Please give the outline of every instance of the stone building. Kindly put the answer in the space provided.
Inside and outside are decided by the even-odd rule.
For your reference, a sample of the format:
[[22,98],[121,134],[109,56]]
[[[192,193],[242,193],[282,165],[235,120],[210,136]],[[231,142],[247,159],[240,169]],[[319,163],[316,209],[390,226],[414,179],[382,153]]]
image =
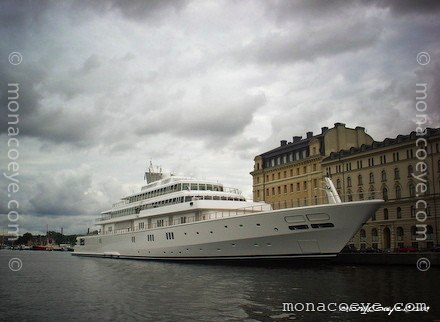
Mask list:
[[362,127],[348,128],[343,123],[337,123],[330,129],[324,127],[319,135],[308,132],[306,138],[294,137],[291,142],[281,141],[280,146],[255,157],[254,161],[253,182],[253,197],[255,201],[264,201],[273,205],[274,209],[290,207],[327,203],[327,199],[322,189],[324,176],[330,176],[344,202],[367,199],[382,198],[387,201],[352,239],[349,243],[358,249],[375,248],[391,250],[402,247],[414,247],[420,249],[428,249],[439,244],[438,228],[440,224],[440,129],[427,129],[422,137],[415,132],[408,135],[400,135],[393,139],[388,138],[380,142],[373,140]]
[[403,247],[412,247],[420,249],[428,249],[439,244],[438,235],[440,208],[440,129],[426,129],[425,135],[421,136],[414,132],[408,135],[400,135],[393,139],[388,138],[381,142],[373,142],[372,144],[331,153],[329,157],[322,160],[323,174],[331,178],[344,201],[353,201],[366,199],[383,198],[386,202],[353,238],[350,243],[359,249],[372,248],[387,249],[391,250]]
[[262,201],[273,204],[275,208],[280,208],[323,203],[325,199],[322,182],[323,178],[321,166],[322,160],[334,152],[353,147],[359,147],[373,142],[372,137],[365,133],[365,128],[358,127],[354,129],[348,128],[342,123],[336,123],[334,127],[330,129],[326,127],[322,128],[320,134],[314,136],[312,132],[307,132],[305,139],[295,135],[290,143],[285,140],[280,141],[280,146],[255,157],[254,162],[254,171],[250,172],[253,177],[253,200]]

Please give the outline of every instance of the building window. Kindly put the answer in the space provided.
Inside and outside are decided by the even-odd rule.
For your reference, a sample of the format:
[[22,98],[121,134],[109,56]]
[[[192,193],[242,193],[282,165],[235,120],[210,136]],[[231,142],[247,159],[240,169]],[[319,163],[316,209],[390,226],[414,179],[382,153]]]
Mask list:
[[396,199],[400,199],[401,197],[401,190],[400,186],[396,185],[398,186],[395,187]]
[[157,227],[163,227],[164,225],[164,220],[162,219],[158,220],[157,221]]
[[363,184],[362,179],[362,175],[359,174],[358,177],[358,185],[362,185]]
[[386,175],[386,171],[384,170],[382,170],[381,174],[382,182],[386,181],[387,180]]
[[341,180],[339,179],[337,179],[337,189],[341,189]]
[[388,209],[386,208],[384,208],[384,220],[388,220],[389,218]]
[[[188,218],[185,217],[180,217],[180,223],[182,224],[186,223],[186,219]],[[259,197],[259,190],[257,190],[257,194]]]
[[131,239],[132,243],[135,243],[135,236],[132,236]]
[[371,172],[370,171],[369,177],[369,181],[370,185],[372,183],[374,183],[374,174]]
[[353,201],[353,199],[351,191],[352,190],[348,190],[347,193],[347,198],[349,202]]
[[402,212],[401,207],[397,207],[397,219],[401,219],[402,217]]
[[359,192],[359,200],[364,200],[364,194],[362,188],[360,188],[358,192]]
[[290,191],[291,193],[294,192],[294,185],[292,184],[290,184]]
[[361,229],[360,232],[360,240],[361,242],[365,242],[366,240],[366,231],[363,229]]
[[426,230],[427,238],[428,240],[432,240],[434,236],[433,231],[433,227],[431,225],[427,225],[427,232]]
[[351,181],[351,177],[348,177],[347,180],[347,187],[351,187],[352,185]]
[[270,195],[269,192],[269,188],[266,188],[266,195],[269,196]]
[[396,232],[398,242],[399,241],[403,241],[404,233],[404,231],[402,227],[397,227]]
[[394,171],[394,178],[395,180],[399,180],[400,178],[400,173],[398,168],[395,168]]
[[145,222],[140,222],[139,225],[139,230],[146,228],[145,227]]
[[410,197],[415,197],[415,185],[412,183],[409,184],[409,189]]
[[287,185],[284,185],[284,192],[286,195],[287,191]]
[[372,238],[372,240],[373,242],[377,242],[378,240],[378,232],[376,228],[373,228],[371,232]]
[[408,177],[411,177],[413,172],[413,167],[414,166],[410,165],[408,167]]
[[384,187],[382,191],[383,197],[383,198],[386,202],[388,199],[388,192],[387,188]]
[[417,236],[417,227],[415,226],[411,226],[411,239],[415,240]]
[[410,208],[411,217],[414,218],[415,218],[415,208],[416,207],[412,206]]
[[307,181],[304,181],[303,184],[304,190],[307,190]]
[[297,191],[300,191],[300,184],[298,181],[297,186]]

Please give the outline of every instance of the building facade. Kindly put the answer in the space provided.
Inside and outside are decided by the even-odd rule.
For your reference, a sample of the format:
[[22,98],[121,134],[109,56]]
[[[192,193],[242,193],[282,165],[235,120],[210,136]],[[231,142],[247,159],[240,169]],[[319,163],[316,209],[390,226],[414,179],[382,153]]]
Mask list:
[[359,147],[366,144],[371,144],[373,140],[362,127],[348,128],[342,123],[336,123],[334,128],[323,127],[320,134],[316,135],[308,131],[305,138],[294,136],[292,142],[282,140],[279,147],[255,157],[254,162],[254,171],[250,172],[253,177],[253,201],[263,201],[273,204],[274,208],[281,208],[326,203],[326,197],[322,187],[323,178],[321,164],[324,158],[328,157],[331,153],[352,147]]
[[377,248],[385,250],[391,250],[404,247],[411,247],[419,249],[429,249],[439,244],[438,233],[440,209],[440,129],[427,129],[424,135],[414,132],[408,135],[400,135],[393,139],[386,138],[384,141],[332,153],[322,161],[323,174],[331,178],[344,201],[354,201],[358,200],[380,198],[384,199],[385,203],[353,238],[350,243],[358,249]]
[[389,250],[404,247],[412,247],[420,249],[428,249],[439,244],[438,228],[440,224],[440,129],[427,129],[423,134],[414,132],[408,135],[400,135],[393,139],[388,138],[380,142],[373,140],[361,126],[351,130],[341,123],[336,123],[333,129],[323,128],[319,135],[308,132],[306,138],[296,137],[290,142],[283,140],[279,147],[254,157],[253,184],[253,197],[255,201],[264,201],[273,205],[274,209],[324,203],[328,202],[322,187],[324,176],[330,177],[335,185],[343,201],[352,201],[379,198],[383,198],[385,203],[351,240],[350,244],[359,249],[375,248]]

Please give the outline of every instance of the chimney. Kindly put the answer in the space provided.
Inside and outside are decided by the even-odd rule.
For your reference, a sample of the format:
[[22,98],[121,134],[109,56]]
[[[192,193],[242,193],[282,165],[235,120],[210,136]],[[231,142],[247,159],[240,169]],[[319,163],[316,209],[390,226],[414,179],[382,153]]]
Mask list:
[[357,126],[355,129],[360,132],[365,132],[365,128],[360,126]]
[[308,132],[306,133],[307,137],[307,138],[311,138],[313,136],[313,132]]
[[345,127],[345,124],[343,123],[337,122],[339,123],[334,123],[334,126],[337,127]]
[[280,143],[281,146],[286,146],[287,145],[287,141],[285,140],[281,140]]
[[323,127],[321,129],[323,135],[328,129],[328,127]]
[[302,137],[300,136],[294,136],[293,139],[292,143],[293,142],[294,143],[300,141]]

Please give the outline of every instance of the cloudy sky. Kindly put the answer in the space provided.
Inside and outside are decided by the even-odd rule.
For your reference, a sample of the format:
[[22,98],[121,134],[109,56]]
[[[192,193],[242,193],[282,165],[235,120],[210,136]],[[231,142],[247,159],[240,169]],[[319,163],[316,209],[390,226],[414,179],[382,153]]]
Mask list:
[[[8,173],[8,83],[19,83],[19,192],[8,197],[7,185],[10,181],[2,176],[0,187],[1,234],[8,230],[7,203],[14,198],[18,199],[20,234],[29,231],[35,233],[64,228],[65,233],[80,233],[92,226],[95,216],[121,197],[142,186],[143,173],[149,161],[175,173],[216,180],[241,189],[246,197],[251,198],[251,175],[254,156],[277,146],[280,141],[341,122],[350,127],[363,126],[376,141],[415,130],[415,112],[416,82],[428,83],[428,127],[439,127],[440,23],[440,1],[434,1],[217,1],[115,1],[0,1],[1,110],[0,159],[1,172]],[[429,64],[421,65],[416,60],[420,51],[430,54]],[[9,56],[14,52],[21,53],[22,61],[17,65],[18,56]],[[420,56],[423,64],[427,56]]]

